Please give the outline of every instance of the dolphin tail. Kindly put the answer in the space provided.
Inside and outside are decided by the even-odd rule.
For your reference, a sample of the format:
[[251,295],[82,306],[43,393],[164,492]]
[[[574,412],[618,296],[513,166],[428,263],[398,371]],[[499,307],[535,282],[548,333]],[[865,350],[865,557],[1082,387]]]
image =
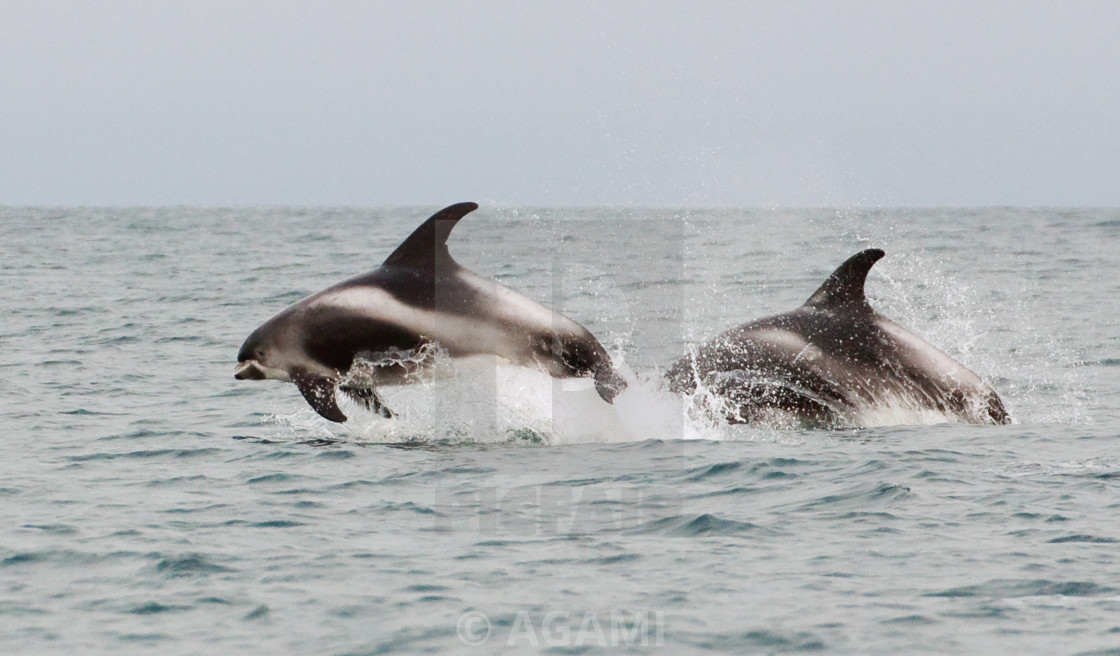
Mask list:
[[1003,403],[999,396],[993,390],[989,395],[986,406],[987,413],[994,424],[1001,425],[1011,424],[1012,420]]
[[340,423],[347,421],[347,417],[340,409],[335,398],[335,381],[328,378],[303,374],[294,374],[292,378],[305,399],[317,413],[328,420]]
[[620,375],[609,366],[598,368],[594,373],[594,378],[596,390],[603,400],[613,404],[613,400],[616,396],[627,388],[627,383]]

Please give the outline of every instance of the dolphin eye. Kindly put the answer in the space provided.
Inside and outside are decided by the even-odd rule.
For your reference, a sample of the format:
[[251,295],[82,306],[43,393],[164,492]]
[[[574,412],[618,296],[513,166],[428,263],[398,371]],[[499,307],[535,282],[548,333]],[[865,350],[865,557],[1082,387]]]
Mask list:
[[264,358],[265,354],[265,350],[260,348],[259,348],[255,350],[255,354],[257,358]]

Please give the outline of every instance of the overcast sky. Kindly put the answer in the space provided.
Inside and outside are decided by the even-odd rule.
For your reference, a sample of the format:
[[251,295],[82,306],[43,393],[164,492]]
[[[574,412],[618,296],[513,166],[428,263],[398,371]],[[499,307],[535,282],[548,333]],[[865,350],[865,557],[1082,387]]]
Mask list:
[[682,2],[559,1],[172,1],[40,2],[0,0],[0,204],[442,204],[469,199],[491,204],[733,206],[1080,205],[1120,205],[1120,1],[844,1]]

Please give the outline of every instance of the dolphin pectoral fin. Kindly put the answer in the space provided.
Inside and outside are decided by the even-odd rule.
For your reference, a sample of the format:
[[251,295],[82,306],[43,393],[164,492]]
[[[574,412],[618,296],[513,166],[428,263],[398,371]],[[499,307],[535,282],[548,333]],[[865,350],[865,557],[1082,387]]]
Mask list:
[[340,409],[335,398],[336,381],[323,377],[297,374],[292,376],[293,381],[307,401],[316,412],[328,420],[340,423],[347,421],[347,417]]
[[370,387],[365,388],[348,386],[340,386],[340,390],[355,401],[360,403],[366,408],[385,418],[393,418],[395,415],[384,403],[374,388]]

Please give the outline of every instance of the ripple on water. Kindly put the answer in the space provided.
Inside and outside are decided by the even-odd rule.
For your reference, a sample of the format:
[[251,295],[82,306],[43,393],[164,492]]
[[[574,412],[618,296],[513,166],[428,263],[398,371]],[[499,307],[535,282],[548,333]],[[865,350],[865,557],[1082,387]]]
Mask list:
[[702,648],[724,653],[772,653],[825,651],[828,646],[823,639],[812,633],[800,631],[787,632],[772,630],[759,629],[738,633],[721,633],[702,635],[682,634],[677,636],[684,642]]
[[188,458],[205,457],[224,452],[221,448],[198,448],[196,449],[166,449],[144,450],[114,453],[104,452],[74,456],[68,456],[67,460],[77,463],[83,462],[113,460],[122,458],[131,459],[141,459],[169,457],[176,458]]
[[1115,543],[1120,541],[1114,538],[1104,537],[1082,534],[1076,534],[1052,539],[1047,542],[1052,543]]
[[678,537],[705,537],[755,535],[772,535],[776,532],[772,529],[748,522],[744,522],[722,518],[709,513],[704,513],[699,515],[680,515],[663,518],[644,523],[627,532],[634,534],[663,535]]
[[850,492],[825,496],[799,505],[796,510],[807,511],[866,512],[866,508],[882,508],[910,498],[914,495],[908,487],[887,483],[881,483],[872,487],[862,485]]
[[78,529],[73,526],[65,524],[39,525],[26,524],[22,528],[33,529],[57,535],[73,535],[78,533]]
[[730,478],[740,483],[744,478],[751,477],[766,479],[794,478],[798,475],[787,471],[789,469],[809,466],[810,462],[793,458],[779,457],[756,462],[748,461],[738,461],[722,462],[693,468],[686,471],[683,479],[690,482],[700,482]]
[[173,605],[167,605],[156,602],[147,602],[142,604],[132,607],[125,611],[127,614],[144,615],[152,615],[170,612],[191,610],[191,606]]
[[8,601],[0,601],[0,617],[23,616],[38,616],[47,614],[47,610],[33,606],[22,605],[20,603]]
[[268,520],[268,521],[249,523],[248,526],[256,528],[291,528],[305,525],[303,524],[305,523],[291,520]]
[[980,584],[957,587],[938,592],[928,593],[923,596],[932,597],[975,597],[1006,598],[1040,596],[1092,597],[1116,594],[1120,589],[1086,581],[1053,581],[1042,579],[1027,580],[1023,579],[994,579]]
[[938,621],[921,615],[905,615],[881,620],[879,624],[896,625],[901,625],[914,626],[935,624]]
[[303,476],[293,474],[277,473],[255,477],[248,480],[247,483],[251,485],[289,482],[298,480],[304,478]]
[[235,571],[230,568],[213,562],[202,554],[191,553],[178,556],[163,557],[155,566],[156,571],[170,577],[204,576],[214,573]]
[[436,515],[441,514],[432,508],[417,504],[411,501],[403,502],[394,502],[388,501],[377,505],[378,512],[405,512],[423,515]]
[[107,555],[94,554],[66,549],[49,549],[45,550],[17,552],[0,560],[0,568],[24,566],[50,562],[68,566],[81,565],[86,565],[102,561],[108,557],[114,557],[127,554],[113,554]]

